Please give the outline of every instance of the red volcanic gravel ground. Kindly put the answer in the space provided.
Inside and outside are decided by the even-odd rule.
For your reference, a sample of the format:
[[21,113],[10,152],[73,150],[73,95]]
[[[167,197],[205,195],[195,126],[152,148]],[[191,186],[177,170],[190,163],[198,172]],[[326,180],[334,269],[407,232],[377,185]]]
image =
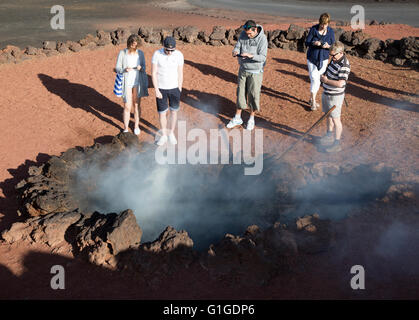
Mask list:
[[[42,163],[50,157],[76,146],[87,146],[97,142],[108,142],[122,127],[122,103],[112,92],[114,77],[113,69],[118,51],[124,47],[107,46],[96,50],[62,54],[54,57],[33,59],[14,65],[0,65],[1,109],[0,168],[0,231],[18,219],[14,187],[25,176],[30,165]],[[377,291],[358,295],[340,286],[350,278],[339,278],[341,272],[350,272],[339,267],[330,267],[334,258],[332,252],[316,256],[301,257],[305,271],[298,271],[291,279],[279,276],[266,288],[253,288],[245,290],[213,284],[198,271],[192,270],[168,283],[166,290],[161,291],[142,286],[142,279],[133,280],[127,275],[118,275],[73,259],[70,251],[57,253],[50,248],[22,243],[11,245],[1,243],[0,248],[0,278],[9,281],[1,285],[11,290],[0,290],[1,298],[124,298],[128,297],[147,298],[310,298],[381,297]],[[336,154],[326,154],[318,150],[311,138],[322,135],[326,129],[324,123],[315,129],[305,143],[300,144],[289,154],[288,159],[298,164],[320,161],[355,164],[381,162],[398,170],[406,180],[413,179],[418,171],[418,90],[419,76],[416,71],[380,62],[349,57],[352,69],[346,97],[349,107],[343,106],[343,152]],[[256,118],[256,128],[263,128],[264,152],[280,154],[322,115],[321,111],[310,112],[308,107],[309,83],[305,54],[270,48],[264,78],[261,101],[262,111]],[[237,63],[231,56],[232,46],[220,47],[185,45],[178,44],[185,57],[184,84],[179,120],[187,120],[188,128],[200,127],[207,130],[225,125],[234,114],[236,85]],[[154,90],[150,89],[150,96],[142,100],[141,140],[153,142],[158,126]],[[342,239],[350,239],[353,231],[360,237],[348,245],[355,255],[362,244],[379,237],[381,228],[370,232],[368,218],[349,228],[342,226]],[[67,265],[69,277],[69,290],[58,293],[49,288],[49,268],[55,264]],[[400,286],[389,293],[385,291],[384,297],[418,297],[418,292]],[[149,75],[152,54],[159,46],[147,45],[141,48],[145,54]],[[418,224],[417,217],[406,216],[406,224]],[[400,283],[408,283],[419,279],[402,278]],[[395,39],[401,35],[389,31]],[[371,224],[378,223],[371,217]],[[384,218],[382,224],[390,223]]]

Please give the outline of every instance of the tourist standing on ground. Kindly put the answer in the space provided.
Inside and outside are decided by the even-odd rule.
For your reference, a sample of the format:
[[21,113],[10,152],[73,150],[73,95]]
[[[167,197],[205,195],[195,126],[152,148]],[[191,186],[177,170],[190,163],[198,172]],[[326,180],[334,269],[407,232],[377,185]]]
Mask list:
[[260,111],[260,96],[263,78],[263,72],[266,62],[268,43],[262,26],[257,24],[252,20],[248,20],[244,25],[241,33],[232,53],[233,57],[237,57],[240,66],[238,74],[237,103],[236,116],[227,124],[227,128],[232,128],[243,123],[241,116],[242,110],[250,108],[250,116],[246,128],[248,130],[253,130],[255,125],[254,115],[256,111]]
[[[164,39],[162,48],[158,50],[153,54],[152,61],[152,79],[155,90],[157,107],[161,128],[161,135],[157,143],[159,145],[164,145],[169,140],[171,144],[176,144],[177,142],[174,132],[177,119],[177,115],[180,105],[180,98],[182,89],[184,57],[182,53],[178,50],[176,50],[176,42],[174,38],[169,36]],[[167,112],[170,106],[171,117],[170,128],[167,127]]]
[[144,54],[141,50],[137,49],[139,41],[138,35],[132,34],[127,38],[127,48],[120,51],[118,55],[115,71],[118,73],[123,75],[122,80],[122,90],[121,92],[124,103],[123,120],[124,124],[124,128],[123,132],[129,132],[129,122],[130,120],[132,107],[134,106],[134,133],[139,136],[140,132],[139,126],[140,116],[140,111],[141,97],[148,96],[148,82],[146,72],[146,67]]
[[[329,152],[336,152],[341,151],[341,147],[340,142],[342,131],[341,114],[341,110],[344,99],[346,85],[350,72],[350,64],[344,52],[344,45],[339,40],[330,47],[331,61],[327,68],[325,74],[321,75],[321,80],[324,90],[322,96],[322,104],[323,112],[328,112],[333,106],[337,106],[331,113],[328,118],[327,133],[320,141],[322,145],[327,146],[326,151]],[[335,131],[335,135],[333,135],[333,131]]]
[[327,67],[329,55],[329,48],[335,41],[335,37],[333,29],[329,27],[330,19],[330,15],[327,13],[323,13],[319,19],[319,23],[313,26],[312,26],[306,39],[306,46],[308,47],[307,56],[307,62],[310,79],[310,102],[311,110],[317,110],[318,106],[319,106],[316,101],[316,96],[320,86],[320,77],[325,71]]

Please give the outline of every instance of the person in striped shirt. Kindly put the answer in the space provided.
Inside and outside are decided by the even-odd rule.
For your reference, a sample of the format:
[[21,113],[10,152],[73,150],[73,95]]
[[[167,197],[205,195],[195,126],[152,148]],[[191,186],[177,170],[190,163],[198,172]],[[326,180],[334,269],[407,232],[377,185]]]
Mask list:
[[341,113],[342,105],[344,100],[346,84],[350,73],[350,64],[344,52],[344,46],[342,42],[338,41],[330,47],[330,55],[331,59],[326,71],[320,78],[324,90],[322,96],[322,108],[323,112],[328,112],[333,106],[337,106],[330,114],[327,121],[327,133],[320,141],[321,145],[326,146],[326,152],[332,153],[341,151],[341,146],[340,141],[342,133]]

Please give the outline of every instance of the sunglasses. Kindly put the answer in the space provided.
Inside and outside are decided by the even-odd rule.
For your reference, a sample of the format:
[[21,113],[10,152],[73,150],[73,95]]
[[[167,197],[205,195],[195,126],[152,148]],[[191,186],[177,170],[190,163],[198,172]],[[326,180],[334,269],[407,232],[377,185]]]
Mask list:
[[338,52],[340,53],[330,54],[330,56],[334,57],[342,52]]
[[164,48],[164,50],[167,54],[167,52],[172,52],[176,50],[174,49],[170,49]]
[[244,25],[243,27],[246,31],[247,30],[251,29],[253,31],[257,28],[253,26]]

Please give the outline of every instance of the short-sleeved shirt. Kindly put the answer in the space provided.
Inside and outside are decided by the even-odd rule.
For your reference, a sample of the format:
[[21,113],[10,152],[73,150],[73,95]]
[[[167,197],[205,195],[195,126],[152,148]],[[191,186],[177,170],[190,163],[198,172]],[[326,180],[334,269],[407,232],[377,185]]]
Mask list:
[[184,56],[180,51],[176,50],[167,56],[164,52],[164,47],[154,52],[152,59],[152,64],[157,64],[157,75],[158,87],[162,89],[173,89],[178,87],[178,67],[184,64]]
[[345,80],[345,84],[342,88],[338,87],[328,84],[322,83],[323,88],[326,95],[339,95],[344,94],[346,86],[347,81],[350,73],[350,64],[345,54],[341,59],[337,61],[333,61],[329,64],[325,73],[328,79],[333,80]]

